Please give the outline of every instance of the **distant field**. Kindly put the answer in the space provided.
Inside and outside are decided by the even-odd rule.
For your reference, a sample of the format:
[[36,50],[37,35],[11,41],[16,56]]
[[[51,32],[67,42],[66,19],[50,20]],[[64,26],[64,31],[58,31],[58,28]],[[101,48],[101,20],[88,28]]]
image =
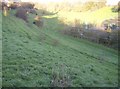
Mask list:
[[58,13],[58,17],[61,18],[66,18],[65,23],[67,24],[71,23],[76,19],[80,20],[80,23],[86,23],[101,24],[104,20],[118,18],[118,13],[115,13],[111,11],[111,8],[113,7],[104,7],[98,10],[94,11],[90,12],[92,11],[80,12],[68,12],[62,11]]

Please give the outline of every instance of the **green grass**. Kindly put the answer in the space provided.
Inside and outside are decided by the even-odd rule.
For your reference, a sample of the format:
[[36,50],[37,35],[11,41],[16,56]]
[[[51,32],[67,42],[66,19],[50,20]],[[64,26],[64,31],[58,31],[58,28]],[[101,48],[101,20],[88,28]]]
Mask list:
[[70,12],[62,11],[58,13],[58,15],[60,18],[64,18],[62,17],[66,18],[65,24],[66,23],[67,24],[72,22],[76,19],[79,19],[80,21],[80,23],[88,23],[101,24],[104,20],[117,18],[118,17],[118,13],[113,13],[111,10],[112,7],[107,6],[102,8],[101,8],[98,10],[97,10],[90,12],[92,11],[80,12],[82,13],[78,12]]
[[[71,37],[63,35],[59,31],[63,29],[65,27],[57,21],[57,17],[51,15],[50,14],[51,18],[48,16],[43,16],[44,24],[43,28],[39,28],[32,24],[33,19],[34,15],[29,15],[29,23],[25,23],[23,20],[19,19],[12,15],[10,15],[6,17],[3,16],[2,27],[4,28],[2,29],[3,39],[2,38],[3,45],[2,50],[3,54],[2,67],[3,73],[2,71],[3,86],[10,86],[15,87],[13,86],[22,87],[36,87],[47,86],[45,87],[51,86],[50,82],[52,79],[52,72],[54,68],[58,68],[61,64],[65,65],[67,67],[65,69],[68,76],[70,76],[70,81],[71,79],[72,85],[70,86],[76,86],[97,87],[104,86],[102,87],[110,86],[114,87],[118,85],[118,56],[117,51],[114,50],[103,46],[101,45],[95,44],[88,41]],[[54,45],[56,40],[58,45]],[[60,72],[62,71],[57,71]]]

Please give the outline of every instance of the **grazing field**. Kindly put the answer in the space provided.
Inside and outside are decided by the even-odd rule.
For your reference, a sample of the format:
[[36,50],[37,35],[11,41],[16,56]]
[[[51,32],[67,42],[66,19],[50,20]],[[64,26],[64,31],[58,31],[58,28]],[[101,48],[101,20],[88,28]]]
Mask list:
[[67,24],[70,24],[71,23],[76,19],[80,20],[80,23],[87,23],[98,24],[99,25],[105,20],[111,19],[118,18],[118,13],[113,13],[111,10],[112,7],[108,7],[110,6],[106,7],[108,6],[104,7],[100,9],[93,11],[79,12],[70,12],[62,11],[58,13],[59,18],[65,18],[65,21],[63,21]]
[[114,87],[118,85],[118,53],[117,51],[104,46],[100,45],[81,39],[75,38],[68,36],[66,36],[60,33],[61,30],[64,29],[64,25],[60,23],[59,23],[57,15],[49,15],[43,16],[44,26],[41,28],[39,28],[33,24],[32,23],[33,20],[32,17],[36,16],[31,14],[29,16],[29,22],[27,23],[11,14],[11,15],[2,18],[2,36],[3,34],[2,43],[3,45],[2,50],[3,54],[2,67],[3,72],[2,73],[2,79],[3,87],[9,86],[14,87],[45,87],[52,86],[51,81],[53,80],[54,72],[58,75],[61,76],[65,75],[66,76],[70,79],[66,82],[70,82],[69,86],[80,87],[84,86],[85,87]]

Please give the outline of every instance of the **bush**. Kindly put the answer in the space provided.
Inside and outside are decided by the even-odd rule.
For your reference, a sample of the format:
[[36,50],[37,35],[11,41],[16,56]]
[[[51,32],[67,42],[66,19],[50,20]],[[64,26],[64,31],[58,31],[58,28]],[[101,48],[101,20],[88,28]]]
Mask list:
[[28,22],[27,18],[27,14],[25,9],[23,8],[18,8],[16,13],[15,16],[22,19],[27,22]]
[[17,3],[11,3],[10,5],[9,3],[9,8],[14,9],[16,9],[18,7]]
[[7,4],[3,2],[1,3],[2,7],[2,11],[6,5],[7,7]]
[[118,49],[119,43],[118,44],[119,41],[119,37],[118,39],[120,32],[119,30],[114,30],[110,35],[110,46],[113,48]]
[[120,10],[120,2],[119,0],[118,5],[114,6],[111,10],[113,11],[111,12],[119,12]]
[[75,27],[71,27],[70,31],[70,35],[74,37],[79,37],[79,31],[78,33],[79,28]]
[[81,28],[79,27],[66,27],[65,29],[61,31],[62,34],[69,35],[75,37],[80,37],[80,35],[82,32]]
[[70,36],[82,38],[93,42],[108,46],[109,47],[111,47],[118,50],[118,36],[120,33],[120,31],[118,30],[112,30],[112,32],[108,32],[100,30],[97,30],[97,28],[94,28],[90,27],[94,25],[92,25],[88,28],[90,29],[85,30],[87,29],[83,28],[85,27],[80,25],[79,27],[67,27],[63,30],[62,31],[63,34],[70,35]]
[[94,11],[103,7],[106,6],[106,2],[105,1],[101,2],[97,2],[89,1],[85,3],[82,8],[82,11],[88,11],[89,10]]
[[29,12],[29,13],[36,14],[37,14],[36,10],[35,9],[31,9]]
[[62,64],[57,64],[59,65],[54,65],[56,66],[52,68],[52,72],[51,81],[51,87],[62,87],[60,88],[66,87],[70,87],[72,85],[70,77],[68,74],[67,68],[66,65]]
[[43,26],[43,22],[40,16],[36,16],[34,19],[33,25],[34,24],[38,26],[38,27],[42,27]]
[[120,11],[120,7],[116,6],[112,8],[112,12],[119,12]]
[[33,9],[34,8],[34,4],[27,2],[22,2],[21,5],[21,7],[29,9]]
[[75,27],[79,27],[80,25],[80,20],[76,19],[74,21],[74,25]]
[[89,40],[90,41],[98,43],[99,37],[101,33],[100,31],[96,30],[86,30],[88,31],[83,31],[84,35],[83,33],[85,39]]
[[32,23],[38,26],[38,27],[42,27],[43,25],[43,21],[35,21]]

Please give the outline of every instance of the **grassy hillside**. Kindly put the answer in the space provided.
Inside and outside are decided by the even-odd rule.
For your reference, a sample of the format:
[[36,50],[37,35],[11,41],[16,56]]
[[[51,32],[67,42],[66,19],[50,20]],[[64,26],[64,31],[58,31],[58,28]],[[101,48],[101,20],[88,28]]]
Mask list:
[[[46,87],[51,86],[50,82],[51,82],[53,74],[53,71],[59,73],[63,72],[60,70],[64,70],[63,73],[70,77],[71,86],[80,86],[78,87],[85,86],[89,87],[102,86],[117,86],[118,84],[118,65],[118,56],[117,51],[114,50],[109,48],[80,39],[75,38],[63,35],[58,31],[62,30],[64,27],[64,25],[60,24],[56,16],[44,16],[44,26],[43,28],[39,28],[32,24],[32,22],[26,23],[23,20],[19,19],[12,15],[10,15],[6,17],[3,16],[2,26],[3,42],[3,48],[2,46],[3,54],[2,66],[3,74],[3,86],[31,87],[35,87],[46,86]],[[34,15],[29,15],[29,21],[32,21],[31,17],[34,17]]]

